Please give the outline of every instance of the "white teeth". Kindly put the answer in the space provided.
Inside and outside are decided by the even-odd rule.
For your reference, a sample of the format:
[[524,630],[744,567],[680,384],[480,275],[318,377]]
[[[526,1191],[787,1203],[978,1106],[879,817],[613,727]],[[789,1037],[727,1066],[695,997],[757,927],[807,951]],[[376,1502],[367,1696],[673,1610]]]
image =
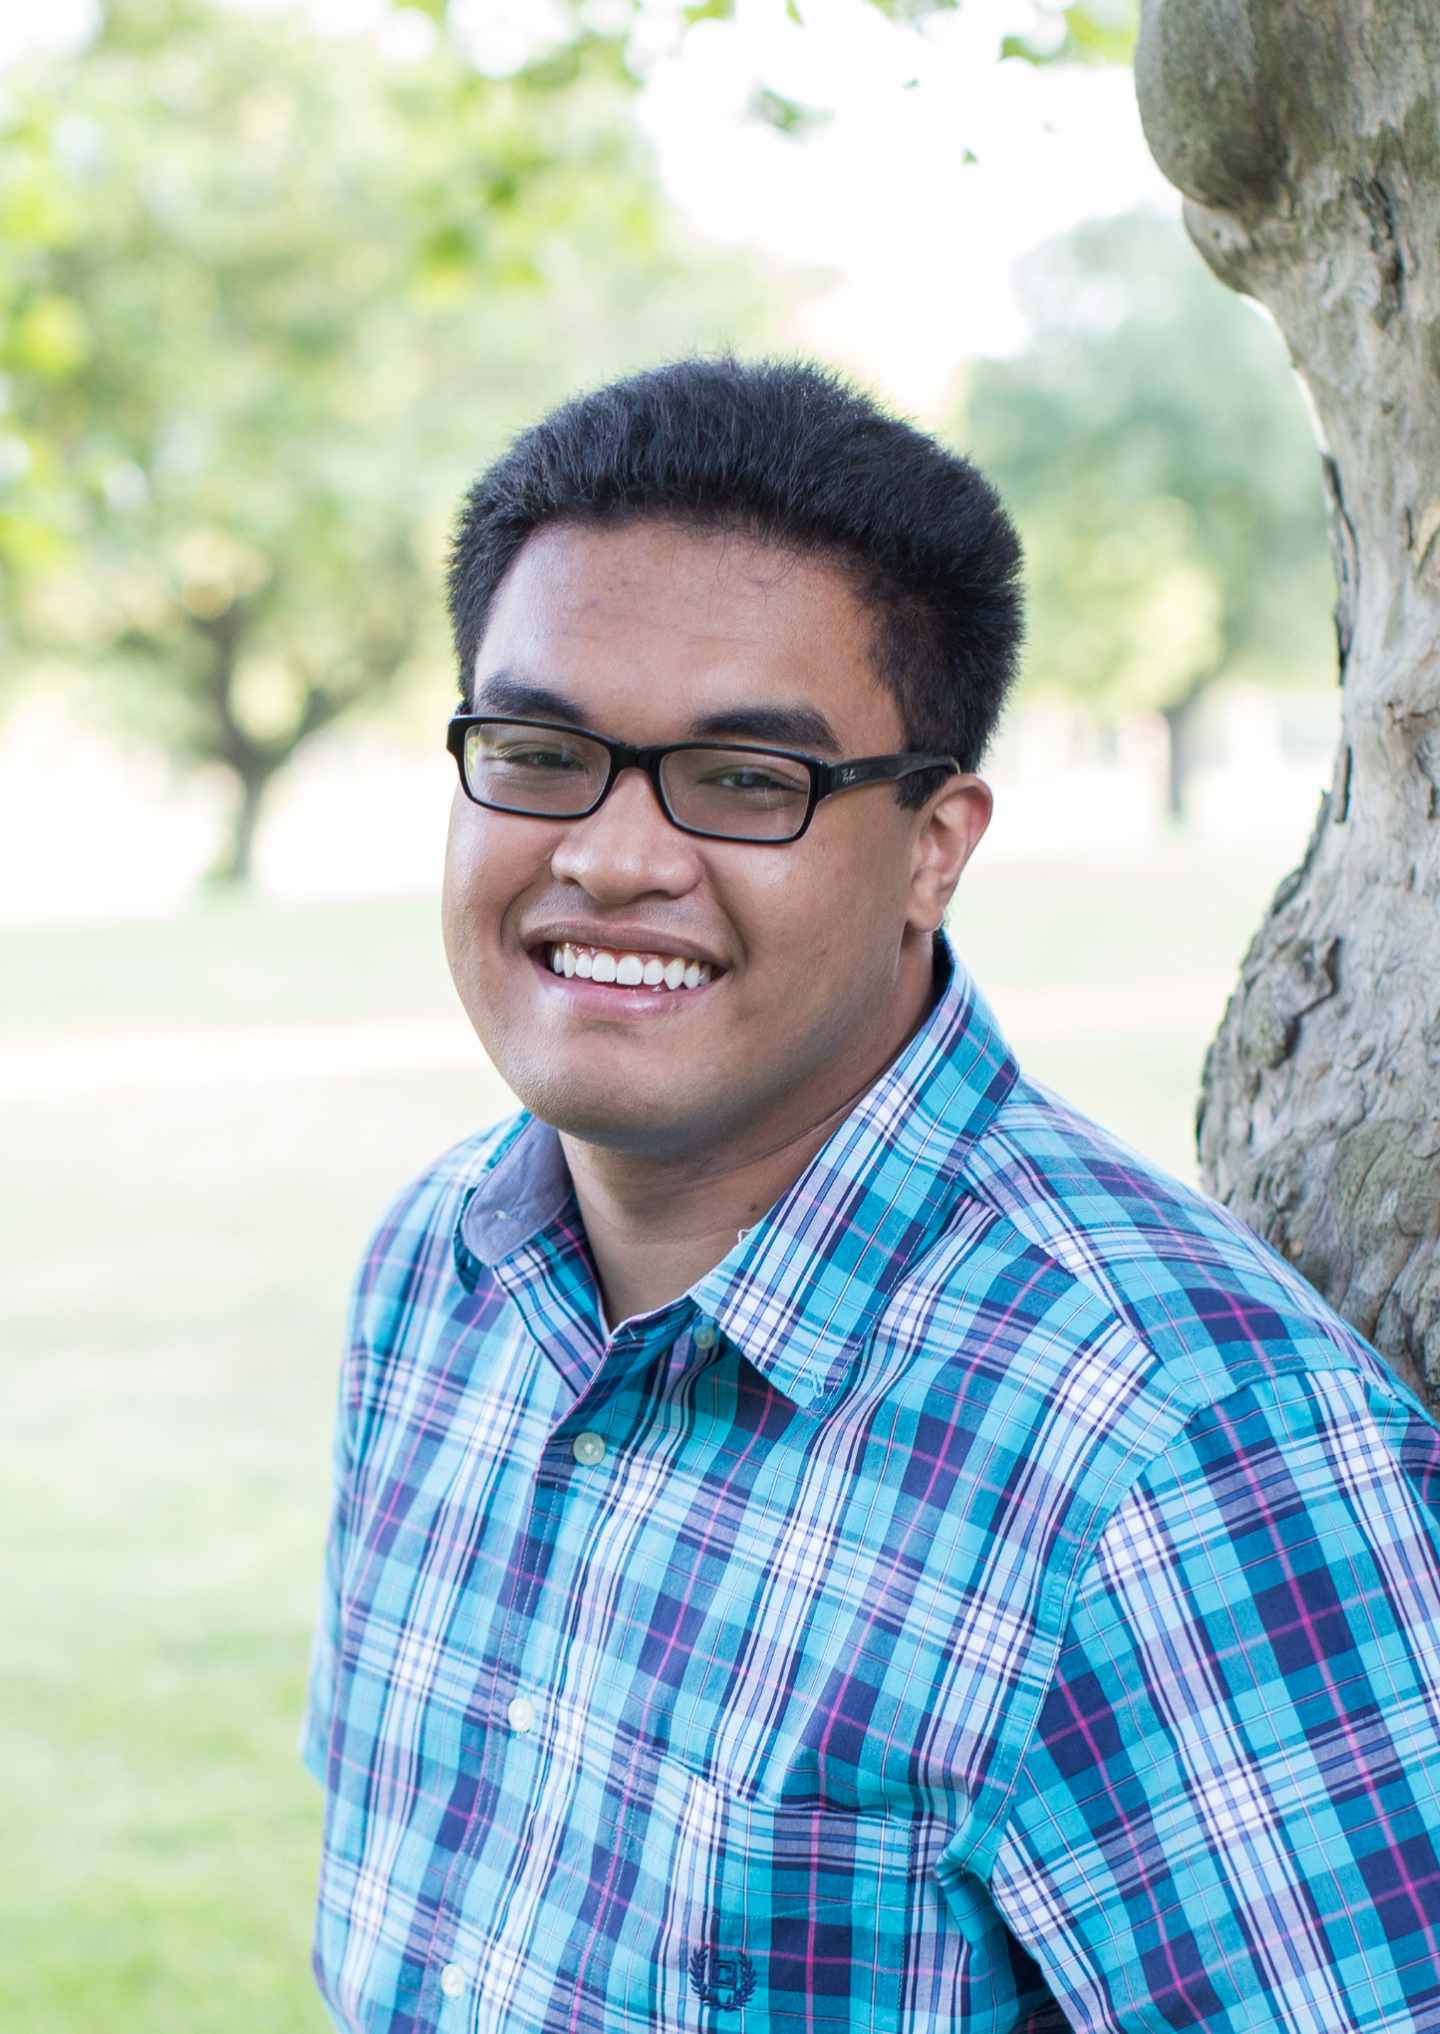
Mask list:
[[714,972],[709,964],[674,956],[664,961],[658,955],[589,948],[566,941],[551,945],[548,964],[554,974],[631,987],[647,986],[652,989],[692,989],[709,983]]

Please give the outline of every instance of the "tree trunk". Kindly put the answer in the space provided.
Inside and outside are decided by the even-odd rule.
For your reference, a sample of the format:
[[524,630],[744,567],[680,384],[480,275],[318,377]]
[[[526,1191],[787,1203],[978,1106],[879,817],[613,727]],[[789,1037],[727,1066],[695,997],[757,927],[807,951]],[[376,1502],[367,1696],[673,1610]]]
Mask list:
[[248,888],[253,874],[253,853],[262,806],[274,771],[264,770],[237,774],[237,800],[230,817],[226,843],[205,877],[207,888],[234,890]]
[[1194,767],[1195,733],[1198,709],[1218,672],[1210,671],[1194,682],[1180,698],[1160,710],[1166,726],[1167,744],[1166,771],[1166,812],[1172,823],[1182,823],[1188,812],[1188,794]]
[[1254,940],[1205,1067],[1197,1129],[1204,1182],[1282,1253],[1434,1403],[1440,1401],[1440,520],[1440,8],[1435,0],[1143,0],[1136,78],[1148,141],[1162,169],[1186,196],[1186,226],[1217,275],[1273,312],[1312,397],[1321,437],[1338,587],[1336,619],[1344,714],[1336,768],[1301,866],[1282,884]]

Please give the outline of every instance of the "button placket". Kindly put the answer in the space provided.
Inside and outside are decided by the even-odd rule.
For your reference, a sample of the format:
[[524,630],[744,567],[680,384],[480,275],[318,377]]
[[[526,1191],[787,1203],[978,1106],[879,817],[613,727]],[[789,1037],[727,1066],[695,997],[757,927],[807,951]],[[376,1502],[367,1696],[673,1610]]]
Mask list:
[[[577,1396],[554,1425],[541,1449],[536,1473],[539,1480],[555,1473],[555,1453],[568,1442],[573,1460],[584,1461],[576,1446],[583,1437],[604,1441],[593,1421],[608,1410],[633,1382],[634,1372],[649,1359],[645,1342],[620,1329],[608,1343],[597,1366]],[[570,1427],[580,1422],[587,1422],[572,1434]]]
[[[486,1715],[494,1718],[496,1693],[512,1667],[511,1633],[517,1629],[517,1612],[522,1644],[530,1602],[522,1563],[523,1546],[545,1532],[556,1494],[555,1487],[537,1479],[532,1482],[528,1516],[516,1527],[503,1625],[490,1682],[490,1704]],[[432,1957],[446,1930],[458,1925],[471,1868],[487,1829],[472,1808],[466,1829],[451,1858],[436,1911],[431,1940]],[[512,1711],[530,1711],[532,1725],[535,1712],[529,1698],[516,1694],[507,1705],[506,1716],[510,1729],[486,1729],[481,1740],[476,1792],[492,1761],[513,1757],[516,1737],[523,1737],[530,1725],[515,1726]],[[446,1990],[446,1973],[459,1973],[461,1991],[466,1982],[460,1965],[450,1962],[441,1971],[440,1988],[447,1998],[459,1995]]]
[[[541,1585],[537,1579],[525,1580],[521,1558],[524,1544],[545,1538],[552,1530],[555,1511],[578,1480],[574,1474],[558,1481],[553,1457],[547,1474],[546,1454],[558,1446],[565,1422],[575,1416],[577,1399],[552,1431],[540,1454],[532,1481],[528,1517],[515,1529],[513,1570],[490,1685],[492,1718],[499,1689],[511,1671],[519,1678],[528,1623]],[[486,1832],[473,1816],[449,1864],[436,1915],[432,1944],[437,1943],[445,1923],[459,1921],[469,1870]],[[506,1705],[505,1719],[510,1728],[485,1731],[481,1744],[478,1779],[491,1761],[515,1757],[519,1742],[533,1729],[537,1713],[532,1698],[516,1693]],[[579,1467],[589,1467],[603,1459],[608,1445],[596,1429],[588,1428],[572,1438],[571,1455]],[[619,1389],[614,1367],[607,1378],[605,1358],[580,1395],[586,1398],[602,1383]],[[623,1358],[634,1354],[634,1344],[616,1339],[606,1357],[617,1349]],[[582,1458],[579,1445],[584,1440],[585,1452]]]
[[[515,1559],[490,1686],[489,1716],[495,1717],[499,1689],[511,1672],[519,1679],[529,1622],[542,1585],[537,1577],[525,1578],[521,1556],[524,1544],[541,1540],[552,1531],[556,1511],[573,1492],[589,1490],[589,1480],[563,1473],[554,1453],[563,1445],[565,1427],[586,1399],[591,1417],[623,1392],[627,1376],[645,1352],[643,1343],[621,1331],[612,1340],[580,1394],[554,1426],[539,1453],[532,1480],[528,1516],[515,1532]],[[440,1896],[431,1940],[433,1957],[445,1929],[459,1922],[471,1867],[487,1832],[471,1811],[471,1818],[451,1859]],[[515,1758],[535,1721],[535,1706],[530,1697],[517,1694],[507,1703],[505,1716],[510,1728],[486,1730],[481,1744],[478,1779],[483,1776],[490,1761]],[[571,1437],[570,1455],[579,1468],[595,1467],[609,1451],[604,1437],[592,1426]],[[530,1722],[516,1722],[516,1713],[529,1716]]]

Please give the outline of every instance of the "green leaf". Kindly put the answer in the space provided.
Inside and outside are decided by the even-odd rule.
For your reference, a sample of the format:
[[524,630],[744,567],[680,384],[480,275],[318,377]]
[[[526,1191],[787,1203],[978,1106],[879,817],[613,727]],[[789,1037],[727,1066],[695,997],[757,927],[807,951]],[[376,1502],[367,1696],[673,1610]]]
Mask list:
[[813,130],[827,123],[833,117],[829,111],[808,107],[763,85],[752,94],[746,108],[747,117],[757,120],[788,136],[796,136]]
[[1023,35],[1007,34],[1002,40],[1000,58],[1018,58],[1037,66],[1059,63],[1131,63],[1138,29],[1138,8],[1135,0],[1117,0],[1109,7],[1074,4],[1054,11],[1063,17],[1063,35],[1035,40]]
[[421,269],[431,276],[451,274],[458,270],[467,270],[473,266],[477,254],[469,227],[459,221],[448,221],[429,233],[421,247]]
[[882,14],[899,22],[917,22],[932,14],[951,11],[963,4],[963,0],[871,0],[871,4]]
[[91,333],[82,308],[68,297],[51,293],[37,298],[28,305],[15,322],[8,354],[14,366],[53,381],[68,378],[87,360],[92,349]]
[[1127,7],[1108,17],[1094,9],[1079,5],[1068,8],[1066,17],[1067,41],[1071,56],[1095,62],[1126,63],[1132,61],[1138,26],[1133,10]]

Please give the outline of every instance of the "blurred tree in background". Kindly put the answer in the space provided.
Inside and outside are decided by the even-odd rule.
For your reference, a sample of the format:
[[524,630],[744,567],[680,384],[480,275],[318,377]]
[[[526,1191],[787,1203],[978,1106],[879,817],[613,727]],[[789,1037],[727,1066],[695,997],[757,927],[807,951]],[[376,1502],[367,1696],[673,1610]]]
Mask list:
[[11,73],[0,97],[0,566],[0,609],[15,647],[89,673],[88,697],[185,762],[221,767],[234,784],[233,827],[215,876],[244,881],[263,802],[278,773],[322,728],[446,656],[437,567],[458,490],[534,408],[643,356],[747,334],[759,314],[760,280],[687,256],[668,234],[649,158],[629,114],[632,87],[617,40],[588,32],[504,78],[480,74],[446,38],[392,62],[365,41],[191,0],[107,0],[94,38],[78,51]]
[[[770,339],[795,292],[739,258],[702,260],[677,244],[633,110],[645,58],[698,22],[733,17],[735,0],[619,0],[604,10],[559,0],[535,56],[499,77],[477,70],[439,0],[396,7],[406,31],[383,57],[375,41],[201,0],[105,0],[91,41],[0,80],[0,617],[25,665],[84,672],[87,699],[177,760],[227,775],[234,817],[215,877],[245,880],[266,794],[298,750],[342,716],[426,681],[445,655],[438,566],[455,496],[511,429],[571,387],[688,346]],[[1283,681],[1329,669],[1329,581],[1312,439],[1274,332],[1212,283],[1174,225],[1144,217],[1101,223],[1035,254],[1025,268],[1032,341],[1022,359],[978,364],[965,438],[1017,511],[1028,541],[1033,618],[1027,688],[1060,692],[1107,719],[1158,709],[1170,727],[1172,810],[1183,809],[1195,709],[1220,676]],[[1000,52],[1033,63],[1124,60],[1134,40],[1134,0],[1056,3]],[[802,136],[813,112],[766,90],[752,114]],[[954,0],[872,0],[878,11],[919,24]]]
[[1196,708],[1221,678],[1280,684],[1328,679],[1334,670],[1333,597],[1323,491],[1312,429],[1282,341],[1269,321],[1215,283],[1177,222],[1144,213],[1095,222],[1036,251],[1021,264],[1022,298],[1033,336],[1021,357],[977,364],[969,402],[968,448],[992,476],[1020,522],[1027,550],[1031,613],[1026,688],[1060,693],[1110,719],[1146,709],[1163,713],[1170,735],[1169,803],[1173,816],[1183,814]]

